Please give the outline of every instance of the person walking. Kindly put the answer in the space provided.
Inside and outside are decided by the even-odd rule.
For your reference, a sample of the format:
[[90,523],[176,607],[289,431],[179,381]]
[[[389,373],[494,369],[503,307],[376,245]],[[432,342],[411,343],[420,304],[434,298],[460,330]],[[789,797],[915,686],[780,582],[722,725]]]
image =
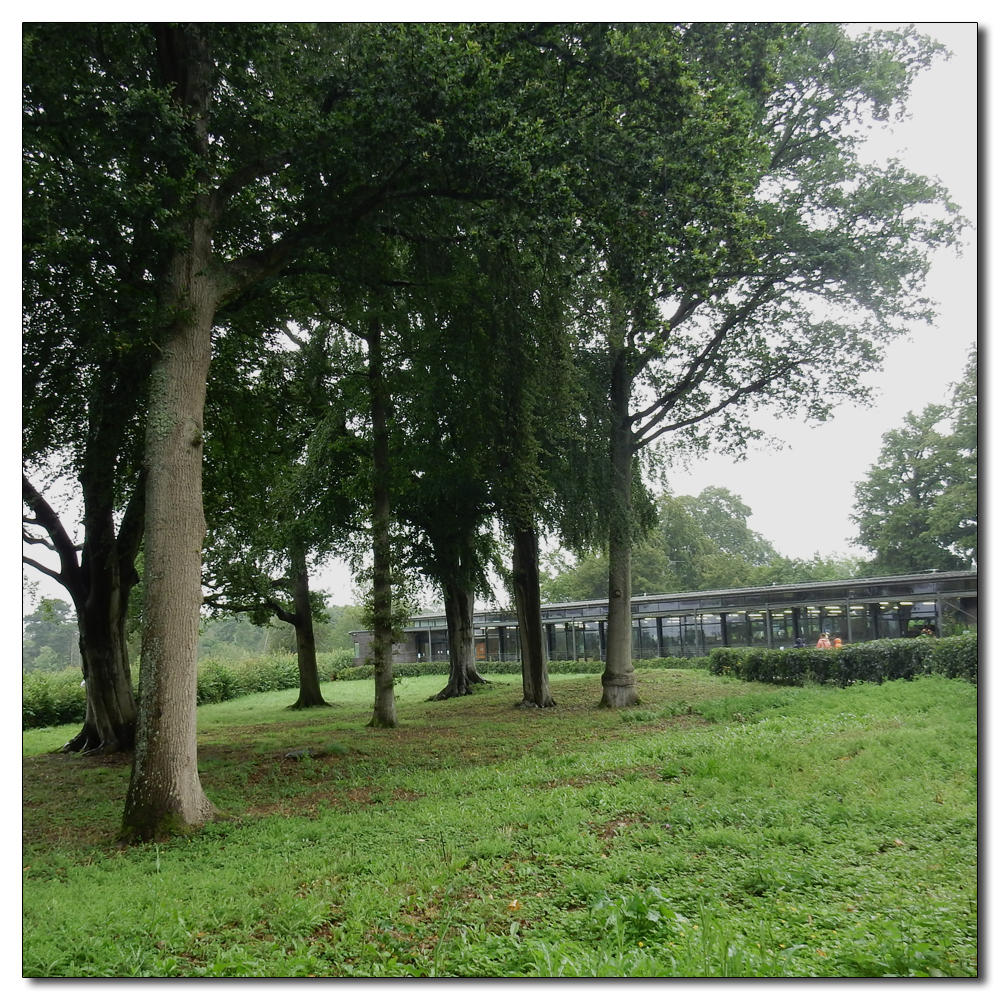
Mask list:
[[816,649],[831,649],[831,644],[827,632],[822,632],[816,644]]

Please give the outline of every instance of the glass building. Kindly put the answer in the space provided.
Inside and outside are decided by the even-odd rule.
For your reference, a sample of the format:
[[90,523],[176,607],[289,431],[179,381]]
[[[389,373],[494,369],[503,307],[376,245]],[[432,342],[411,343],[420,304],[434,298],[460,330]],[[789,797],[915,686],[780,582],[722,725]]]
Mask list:
[[[774,648],[793,646],[797,639],[814,646],[822,631],[847,643],[913,636],[930,627],[937,636],[978,623],[978,577],[976,571],[927,573],[878,578],[678,594],[632,596],[634,660],[671,656],[704,656],[719,647],[744,646]],[[606,647],[607,599],[542,606],[547,655],[550,660],[604,660]],[[476,657],[480,662],[520,660],[516,614],[511,611],[485,611],[474,614]],[[443,613],[416,616],[404,630],[405,640],[394,647],[394,662],[448,661],[447,624]],[[362,664],[369,653],[370,633],[356,632],[354,664]]]

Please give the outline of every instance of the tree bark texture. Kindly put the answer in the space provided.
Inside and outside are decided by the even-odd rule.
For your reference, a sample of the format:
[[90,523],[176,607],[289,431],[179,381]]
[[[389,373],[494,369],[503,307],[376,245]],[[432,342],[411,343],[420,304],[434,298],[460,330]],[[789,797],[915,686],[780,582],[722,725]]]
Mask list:
[[514,528],[513,533],[512,574],[521,650],[523,698],[521,707],[552,707],[556,704],[550,692],[541,610],[538,539],[536,529],[532,526],[526,529]]
[[294,615],[288,617],[295,628],[299,677],[299,695],[297,700],[290,708],[301,709],[328,705],[321,692],[318,669],[314,628],[309,592],[309,579],[305,553],[301,550],[294,550],[291,556],[290,567],[292,578]]
[[205,396],[211,353],[211,330],[219,295],[211,278],[211,237],[204,220],[196,220],[189,252],[176,254],[170,281],[177,310],[152,377],[146,440],[147,487],[139,728],[131,782],[127,793],[122,832],[123,840],[146,840],[198,826],[212,818],[214,809],[202,790],[197,768],[196,716],[197,648],[201,603],[201,554],[205,531],[202,497],[202,430]]
[[[202,495],[203,420],[214,316],[223,296],[212,254],[213,218],[206,196],[199,196],[183,229],[186,245],[172,256],[165,271],[163,300],[171,315],[160,345],[162,355],[152,371],[145,443],[145,465],[147,478],[139,722],[133,770],[123,815],[122,840],[146,840],[202,825],[216,812],[202,790],[197,767],[196,715],[197,645],[202,600],[201,571],[205,526]],[[182,97],[205,115],[211,62],[206,47],[195,33],[184,36],[185,60]]]
[[128,594],[132,588],[110,583],[106,586],[92,589],[82,612],[78,609],[79,641],[87,699],[85,719],[80,733],[63,746],[62,751],[100,754],[127,751],[134,749],[136,729],[136,705],[133,693],[126,636]]
[[449,680],[447,686],[430,700],[443,700],[453,697],[472,694],[474,685],[488,683],[479,673],[476,666],[474,629],[473,625],[474,593],[454,584],[442,583],[449,640]]
[[631,388],[624,351],[619,351],[612,373],[611,395],[614,423],[610,443],[610,458],[612,469],[612,508],[609,544],[609,604],[607,634],[606,666],[601,678],[603,691],[600,706],[623,708],[637,704],[638,697],[632,660],[631,559],[632,506],[631,501],[633,458],[632,435],[628,409]]
[[373,629],[372,652],[374,660],[375,698],[373,717],[368,725],[378,728],[395,728],[398,724],[395,705],[392,656],[391,544],[390,531],[390,465],[387,391],[384,377],[381,327],[378,321],[371,321],[367,340],[369,351],[369,379],[373,436]]

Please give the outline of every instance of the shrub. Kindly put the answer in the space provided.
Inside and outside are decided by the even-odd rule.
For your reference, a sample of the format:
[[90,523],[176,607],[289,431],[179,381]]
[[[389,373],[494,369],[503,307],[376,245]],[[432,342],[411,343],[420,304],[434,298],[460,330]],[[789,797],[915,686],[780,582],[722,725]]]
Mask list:
[[353,658],[353,649],[344,648],[317,655],[320,676],[332,681],[338,680],[343,671],[352,668]]
[[32,672],[23,676],[22,689],[22,729],[47,727],[72,723],[83,722],[86,712],[86,694],[81,685],[81,671],[75,668],[57,672]]
[[729,648],[714,650],[708,659],[710,673],[737,677],[745,681],[800,686],[806,682],[833,683],[843,686],[858,682],[881,683],[888,680],[907,679],[922,673],[941,673],[949,677],[960,677],[977,684],[978,672],[978,643],[974,634],[939,639],[927,638],[879,640],[826,650],[812,648],[798,649]]
[[950,678],[961,677],[974,684],[978,684],[978,639],[976,631],[938,640],[928,640],[932,647],[930,657],[924,662],[929,672],[940,673]]

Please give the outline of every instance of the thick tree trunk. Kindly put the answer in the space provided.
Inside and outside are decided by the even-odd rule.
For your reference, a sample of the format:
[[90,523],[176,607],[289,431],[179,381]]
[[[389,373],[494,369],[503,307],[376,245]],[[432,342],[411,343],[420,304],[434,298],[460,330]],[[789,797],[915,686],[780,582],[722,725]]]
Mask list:
[[129,588],[121,586],[93,587],[87,600],[77,608],[80,637],[80,647],[87,700],[86,716],[80,733],[62,747],[62,751],[100,754],[133,750],[136,728],[136,707],[132,686],[126,637],[127,608]]
[[77,614],[83,675],[86,686],[86,714],[82,730],[61,748],[63,752],[106,753],[132,750],[135,736],[136,708],[130,675],[126,631],[129,593],[137,581],[134,564],[141,534],[143,482],[138,483],[123,517],[120,531],[116,534],[112,488],[102,488],[113,481],[113,461],[119,451],[97,435],[93,437],[81,480],[84,496],[84,542],[78,563],[77,550],[54,510],[24,477],[23,498],[51,539],[51,544],[60,556],[61,571],[48,574],[68,590]]
[[290,709],[301,709],[328,705],[322,695],[319,678],[313,620],[309,596],[309,578],[304,551],[296,550],[291,554],[290,569],[292,574],[294,615],[290,616],[295,629],[299,678],[299,697]]
[[473,623],[474,593],[454,584],[442,583],[449,639],[449,681],[444,689],[429,700],[441,700],[473,693],[473,685],[488,683],[479,673],[476,666],[474,630]]
[[521,649],[523,698],[520,707],[552,707],[556,704],[550,693],[541,611],[538,547],[537,534],[533,526],[526,529],[513,528],[512,575]]
[[377,321],[372,321],[367,339],[369,350],[369,380],[371,399],[373,437],[373,628],[372,651],[374,662],[375,696],[374,711],[369,726],[379,728],[393,728],[398,725],[395,706],[392,655],[391,545],[390,532],[390,469],[388,419],[388,402],[383,367],[381,328]]
[[176,316],[161,345],[163,353],[152,374],[146,437],[147,477],[142,646],[139,700],[140,706],[134,763],[123,816],[121,839],[130,842],[189,830],[210,820],[216,811],[202,790],[197,765],[196,713],[197,645],[202,600],[201,557],[205,528],[202,500],[202,448],[204,404],[211,350],[211,331],[219,296],[212,274],[211,233],[205,213],[190,223],[190,248],[174,257],[167,282]]
[[624,352],[620,350],[612,374],[611,397],[614,423],[610,444],[610,458],[612,469],[612,509],[609,545],[609,605],[607,635],[606,667],[601,679],[603,691],[600,706],[622,708],[637,704],[638,697],[632,660],[631,569],[632,506],[631,501],[633,454],[630,423],[628,413],[630,389]]

